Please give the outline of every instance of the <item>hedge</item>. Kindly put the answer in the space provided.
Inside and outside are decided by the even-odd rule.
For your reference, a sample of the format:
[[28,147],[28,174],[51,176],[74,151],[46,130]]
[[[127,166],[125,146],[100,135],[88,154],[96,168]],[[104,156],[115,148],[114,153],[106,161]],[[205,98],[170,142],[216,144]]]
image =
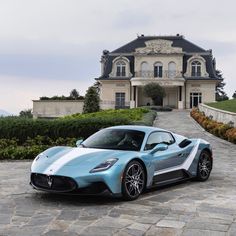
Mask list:
[[191,112],[191,116],[207,131],[213,134],[214,135],[231,142],[236,144],[236,128],[233,127],[229,124],[225,124],[221,122],[216,122],[218,121],[213,120],[209,117],[205,116],[204,112],[200,112],[198,109],[194,108]]
[[128,119],[123,117],[106,118],[100,119],[102,118],[96,118],[76,119],[77,118],[69,119],[43,120],[23,119],[17,118],[13,119],[9,118],[0,118],[0,139],[4,138],[9,139],[17,139],[19,144],[23,144],[28,138],[33,138],[37,136],[45,136],[55,140],[60,137],[65,138],[81,137],[86,138],[97,131],[103,128],[118,125],[129,124],[132,122]]
[[81,115],[52,120],[44,120],[38,119],[36,120],[12,117],[6,118],[0,118],[0,160],[9,159],[15,160],[18,159],[32,159],[38,155],[41,152],[50,147],[59,145],[66,146],[75,146],[76,140],[80,139],[84,139],[103,128],[111,126],[131,124],[140,125],[151,125],[156,116],[156,112],[145,109],[137,109],[117,110],[103,111],[93,115],[89,114],[85,116]]

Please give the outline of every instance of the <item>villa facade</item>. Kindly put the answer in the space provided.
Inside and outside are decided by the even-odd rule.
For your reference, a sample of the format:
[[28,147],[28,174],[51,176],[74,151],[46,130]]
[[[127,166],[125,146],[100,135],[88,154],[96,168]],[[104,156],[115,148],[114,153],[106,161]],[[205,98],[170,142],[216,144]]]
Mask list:
[[178,109],[183,109],[195,107],[200,103],[215,102],[216,85],[222,80],[216,76],[215,62],[211,50],[206,50],[190,42],[180,35],[172,36],[147,36],[141,35],[134,40],[119,48],[111,52],[104,50],[101,59],[101,76],[95,79],[100,83],[100,95],[101,103],[100,105],[102,109],[117,108],[132,108],[152,104],[151,99],[145,96],[143,92],[143,86],[151,82],[159,83],[166,90],[166,96],[158,102],[160,106],[167,106]]

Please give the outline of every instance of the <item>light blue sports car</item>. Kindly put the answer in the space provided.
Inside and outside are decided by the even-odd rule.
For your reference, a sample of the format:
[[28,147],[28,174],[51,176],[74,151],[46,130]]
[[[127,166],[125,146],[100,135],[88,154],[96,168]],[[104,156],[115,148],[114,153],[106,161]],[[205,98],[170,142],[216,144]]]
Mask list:
[[116,126],[101,130],[91,136],[84,141],[82,140],[77,141],[77,147],[66,147],[60,146],[50,148],[38,155],[32,163],[31,172],[31,185],[36,189],[50,192],[61,193],[94,194],[101,193],[107,190],[114,195],[121,196],[128,200],[132,200],[137,199],[144,190],[153,187],[193,178],[203,181],[208,179],[211,171],[213,162],[212,155],[212,150],[209,143],[201,139],[190,139],[163,129],[153,127],[141,126]]

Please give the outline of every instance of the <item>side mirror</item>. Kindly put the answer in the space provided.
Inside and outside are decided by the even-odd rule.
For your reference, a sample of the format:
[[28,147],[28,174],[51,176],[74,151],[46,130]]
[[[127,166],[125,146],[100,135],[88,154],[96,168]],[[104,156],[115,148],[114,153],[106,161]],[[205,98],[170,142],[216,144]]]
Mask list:
[[79,147],[83,141],[82,139],[76,141],[76,146]]
[[163,143],[159,143],[161,144],[157,144],[150,152],[150,154],[153,154],[159,151],[164,151],[168,149],[168,145]]

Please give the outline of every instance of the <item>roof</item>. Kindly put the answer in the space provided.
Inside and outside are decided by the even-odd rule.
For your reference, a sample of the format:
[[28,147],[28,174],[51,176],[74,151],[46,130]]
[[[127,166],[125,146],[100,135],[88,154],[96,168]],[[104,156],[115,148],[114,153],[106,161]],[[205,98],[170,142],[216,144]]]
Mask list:
[[[104,57],[105,61],[104,66],[104,70],[103,75],[96,79],[101,80],[128,80],[132,79],[128,77],[124,78],[110,78],[109,75],[112,70],[112,63],[115,58],[117,58],[117,54],[121,54],[127,58],[130,62],[130,71],[134,77],[134,63],[135,59],[133,54],[136,48],[144,47],[146,46],[145,42],[149,40],[161,39],[165,40],[169,40],[173,42],[172,47],[181,47],[184,53],[183,60],[183,66],[182,70],[184,75],[187,68],[187,60],[191,57],[193,53],[198,53],[205,59],[206,63],[206,69],[210,80],[217,80],[221,79],[217,77],[213,63],[213,59],[210,51],[204,49],[187,40],[181,35],[177,35],[175,36],[139,36],[134,40],[111,52],[108,52]],[[193,78],[186,78],[187,80]]]
[[[215,70],[213,65],[212,56],[210,55],[201,55],[201,57],[203,57],[205,59],[206,63],[206,70],[209,75],[209,78],[212,79],[218,79],[216,73],[215,75]],[[187,63],[188,59],[192,57],[192,55],[184,55],[183,62],[183,72],[185,73],[187,69]],[[192,77],[190,78],[186,78],[189,79],[197,79],[196,77]],[[205,78],[202,79],[206,80]],[[200,78],[202,78],[201,76]]]
[[136,48],[145,47],[146,47],[145,42],[149,40],[161,39],[166,40],[170,40],[173,42],[172,46],[175,47],[180,47],[182,48],[184,52],[193,53],[207,52],[208,51],[204,49],[187,40],[182,36],[139,36],[134,40],[119,48],[111,52],[112,53],[130,53],[134,52]]
[[113,129],[121,129],[134,130],[146,132],[159,131],[167,131],[163,129],[150,126],[146,126],[132,125],[120,125],[122,126],[117,126],[109,127],[108,129],[112,128]]
[[[104,69],[104,73],[102,77],[102,79],[108,79],[108,77],[110,81],[111,78],[109,78],[109,74],[111,73],[112,69],[112,61],[118,56],[114,56],[108,55],[107,54],[106,61]],[[128,58],[130,62],[130,71],[134,76],[134,56],[126,56],[127,60]],[[118,78],[113,78],[116,79],[121,80],[123,79],[120,77]],[[124,80],[131,79],[129,78],[123,78]],[[101,79],[100,77],[99,79]]]

